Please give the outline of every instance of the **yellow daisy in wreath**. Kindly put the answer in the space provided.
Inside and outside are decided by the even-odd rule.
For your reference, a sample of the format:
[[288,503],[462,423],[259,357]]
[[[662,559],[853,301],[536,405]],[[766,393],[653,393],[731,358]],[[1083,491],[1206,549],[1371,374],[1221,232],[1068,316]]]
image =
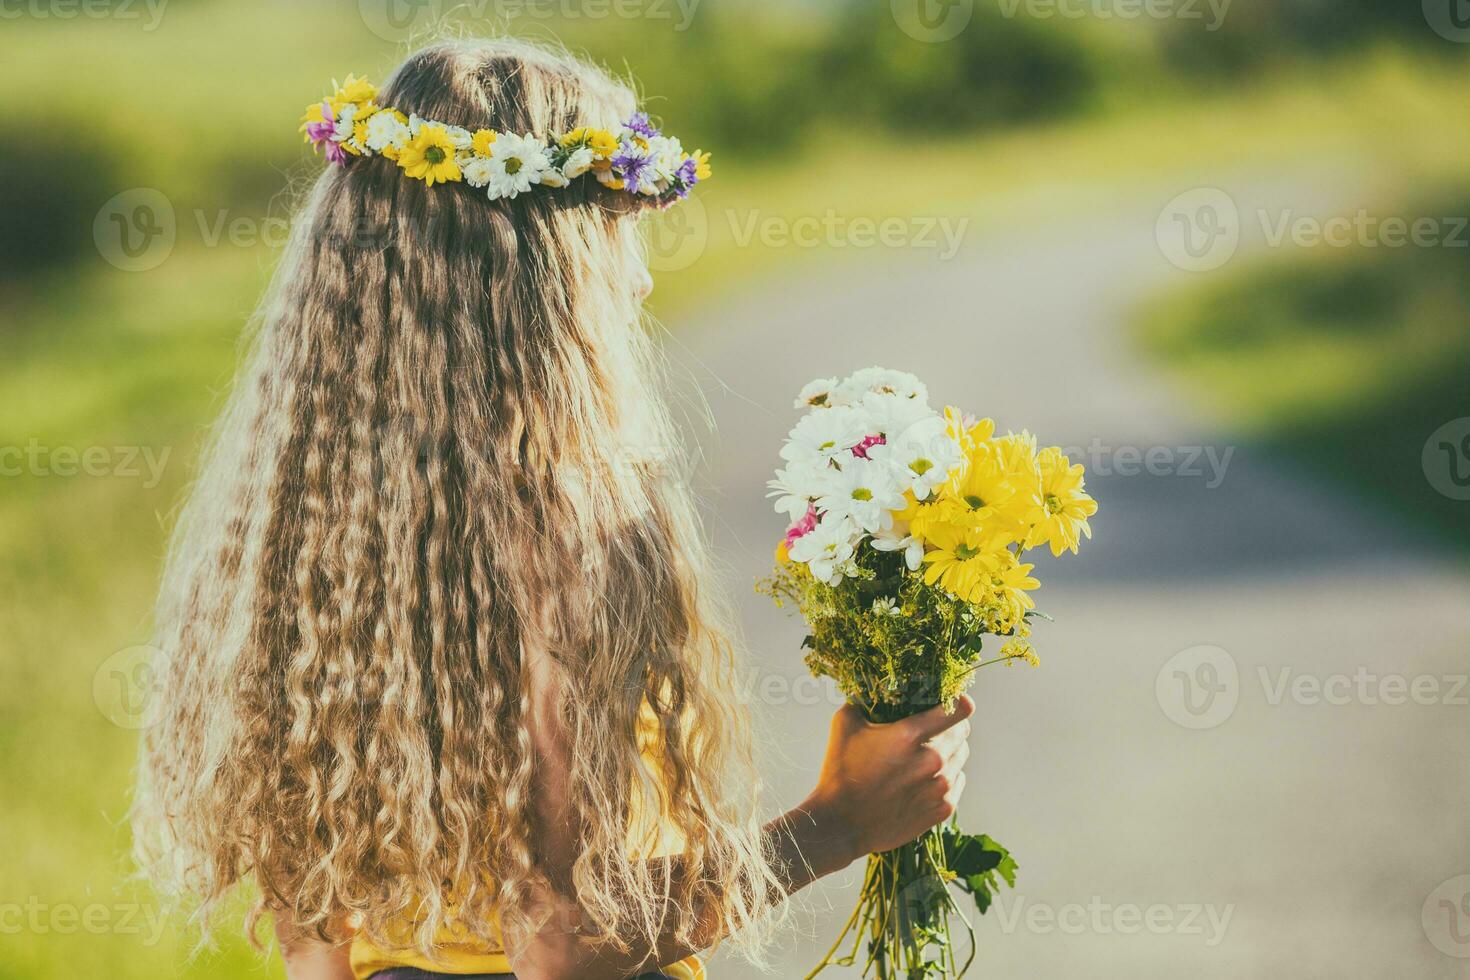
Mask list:
[[462,180],[462,173],[455,160],[455,148],[449,134],[441,127],[425,123],[398,153],[397,163],[409,177],[424,180],[427,185]]
[[696,180],[701,181],[708,179],[711,175],[710,158],[709,152],[696,149],[688,158],[695,160],[695,176]]
[[1084,468],[1082,464],[1074,464],[1055,446],[1038,452],[1037,458],[1041,474],[1040,494],[1041,502],[1035,522],[1026,539],[1027,548],[1047,543],[1053,555],[1058,557],[1065,550],[1077,553],[1081,537],[1090,537],[1090,526],[1087,519],[1097,512],[1097,503],[1084,490]]
[[376,97],[377,88],[365,78],[359,78],[353,75],[348,75],[346,80],[331,99],[333,107],[338,108],[349,102],[367,105]]

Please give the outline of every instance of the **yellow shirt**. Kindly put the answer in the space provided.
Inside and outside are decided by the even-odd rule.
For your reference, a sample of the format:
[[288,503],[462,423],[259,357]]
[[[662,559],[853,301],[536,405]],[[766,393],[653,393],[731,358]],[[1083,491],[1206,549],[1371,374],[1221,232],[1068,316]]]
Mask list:
[[[398,967],[411,967],[426,971],[456,975],[511,973],[512,968],[501,946],[487,947],[466,930],[451,924],[436,937],[435,948],[439,955],[437,962],[428,960],[412,948],[390,949],[378,946],[359,934],[353,941],[350,950],[351,967],[357,980],[367,980],[373,973]],[[683,842],[657,819],[643,819],[653,812],[652,807],[635,807],[635,827],[630,829],[630,847],[652,857],[678,852]],[[640,720],[640,744],[651,774],[657,771],[652,762],[658,755],[656,719],[650,707],[645,703]],[[660,969],[673,980],[706,980],[702,961],[695,955]],[[407,918],[397,925],[404,935],[411,935],[413,922]],[[491,930],[498,936],[498,926]]]
[[[438,962],[429,961],[414,950],[392,950],[381,948],[360,936],[353,940],[350,953],[351,967],[357,980],[367,980],[373,973],[397,967],[412,967],[427,971],[450,974],[510,974],[512,969],[503,950],[485,948],[475,941],[435,943],[440,955]],[[662,972],[675,980],[705,980],[704,966],[698,957],[692,956],[675,964],[662,968]]]

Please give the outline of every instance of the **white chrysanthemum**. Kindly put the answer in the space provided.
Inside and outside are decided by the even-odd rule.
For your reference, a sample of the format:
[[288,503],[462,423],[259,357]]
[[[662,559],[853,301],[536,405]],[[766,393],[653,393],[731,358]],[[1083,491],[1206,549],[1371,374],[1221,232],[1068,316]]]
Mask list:
[[530,190],[531,186],[541,182],[541,178],[551,167],[545,144],[529,135],[521,136],[502,132],[491,146],[492,175],[489,184],[489,196],[492,200],[506,197],[513,198],[519,194]]
[[590,170],[595,160],[595,155],[592,149],[584,145],[572,151],[562,166],[561,174],[570,180],[580,176]]
[[685,157],[681,142],[675,137],[659,135],[648,139],[648,151],[654,176],[654,180],[661,190],[665,190],[674,179],[675,173]]
[[396,115],[388,111],[380,111],[367,120],[366,141],[368,148],[375,152],[380,152],[389,145],[399,149],[403,148],[410,137],[409,127],[399,120]]
[[820,521],[815,528],[793,542],[788,551],[789,557],[795,561],[806,563],[813,577],[829,585],[834,585],[841,579],[843,566],[851,559],[862,532],[849,520],[829,516]]
[[963,456],[961,448],[945,429],[941,421],[937,429],[926,420],[912,427],[881,445],[876,445],[867,450],[870,458],[890,465],[917,500],[924,500],[943,483],[960,464]]
[[841,471],[835,473],[826,492],[819,496],[816,503],[825,520],[834,517],[847,518],[867,532],[872,534],[893,526],[893,511],[905,508],[903,489],[895,478],[891,467],[854,457]]
[[775,509],[795,522],[805,515],[809,502],[827,492],[836,471],[823,460],[807,460],[792,461],[785,467],[777,471],[775,478],[767,483],[770,488],[769,496],[776,498]]
[[840,387],[851,400],[861,399],[866,392],[897,395],[902,398],[915,399],[927,402],[928,395],[926,386],[912,373],[877,367],[870,367],[853,373]]
[[468,130],[461,127],[446,125],[444,129],[453,146],[458,150],[466,150],[472,147],[472,135]]
[[814,411],[803,417],[789,433],[788,440],[781,450],[781,457],[786,460],[828,460],[841,456],[864,439],[869,433],[864,415],[851,407],[836,407],[828,410]]
[[347,102],[339,110],[334,125],[333,140],[340,143],[349,140],[353,134],[355,117],[359,108],[357,103]]
[[903,551],[906,566],[912,571],[916,571],[921,567],[924,551],[924,545],[919,539],[907,533],[907,528],[896,526],[874,533],[870,539],[871,546],[876,550],[892,552]]
[[545,186],[559,188],[568,186],[570,182],[566,176],[554,166],[542,173],[540,179],[540,183]]
[[494,171],[494,165],[489,158],[472,155],[460,164],[463,177],[470,186],[477,188],[487,186],[492,178]]
[[426,120],[414,113],[410,113],[408,120],[408,128],[411,135],[416,136],[424,125],[437,125],[430,120]]
[[834,378],[813,380],[803,387],[799,393],[794,403],[795,408],[820,408],[833,407],[832,396],[838,385],[838,380]]
[[943,418],[930,409],[925,401],[915,398],[906,398],[890,394],[879,394],[867,392],[855,406],[866,419],[870,433],[893,437],[926,422],[942,428]]

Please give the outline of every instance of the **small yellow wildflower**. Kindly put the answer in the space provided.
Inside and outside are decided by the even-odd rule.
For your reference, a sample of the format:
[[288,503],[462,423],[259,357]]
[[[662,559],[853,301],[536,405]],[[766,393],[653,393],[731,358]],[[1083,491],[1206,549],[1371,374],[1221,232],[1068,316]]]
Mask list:
[[596,157],[601,160],[605,160],[617,153],[618,143],[613,134],[606,130],[590,127],[579,127],[566,134],[561,141],[563,146],[569,148],[584,145],[591,149]]
[[1001,656],[1007,658],[1008,665],[1013,665],[1017,659],[1023,660],[1032,667],[1039,667],[1039,657],[1030,643],[1023,639],[1016,638],[1009,641],[1001,647]]
[[490,157],[491,149],[498,135],[495,131],[487,129],[479,129],[472,134],[471,145],[474,153],[482,157]]

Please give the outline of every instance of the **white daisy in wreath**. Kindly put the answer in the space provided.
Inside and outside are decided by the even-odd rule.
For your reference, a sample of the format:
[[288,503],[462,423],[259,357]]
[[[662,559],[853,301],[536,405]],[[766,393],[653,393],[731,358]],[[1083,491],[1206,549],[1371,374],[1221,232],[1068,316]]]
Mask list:
[[501,133],[490,147],[493,167],[488,186],[489,197],[493,200],[505,197],[513,198],[541,182],[542,176],[552,167],[544,144],[530,135],[520,136],[510,133]]

